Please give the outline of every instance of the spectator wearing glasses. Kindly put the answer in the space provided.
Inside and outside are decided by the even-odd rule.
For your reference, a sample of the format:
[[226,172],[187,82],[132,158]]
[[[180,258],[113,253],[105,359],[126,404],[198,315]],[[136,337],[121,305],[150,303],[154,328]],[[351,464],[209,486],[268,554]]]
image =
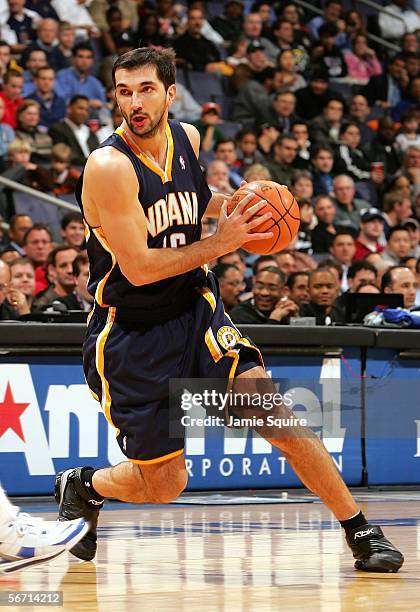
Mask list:
[[235,307],[231,313],[232,318],[235,323],[264,324],[271,324],[288,323],[290,316],[296,316],[298,313],[298,307],[296,303],[287,296],[288,291],[285,285],[286,281],[286,276],[278,267],[268,266],[258,271],[253,278],[253,285],[252,289],[253,297]]

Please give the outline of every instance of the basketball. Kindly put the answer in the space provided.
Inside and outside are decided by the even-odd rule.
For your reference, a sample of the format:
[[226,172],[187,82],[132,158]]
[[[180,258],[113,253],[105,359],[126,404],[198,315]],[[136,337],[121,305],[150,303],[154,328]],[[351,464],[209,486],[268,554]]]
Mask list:
[[290,191],[284,186],[272,181],[264,180],[250,182],[237,190],[232,196],[228,205],[228,215],[232,212],[243,197],[252,193],[256,194],[247,207],[248,208],[262,199],[266,200],[267,204],[257,212],[259,217],[271,210],[273,217],[253,230],[258,233],[271,231],[274,235],[269,239],[253,241],[244,244],[243,248],[249,252],[262,255],[276,253],[288,247],[297,235],[300,223],[300,213],[298,203]]

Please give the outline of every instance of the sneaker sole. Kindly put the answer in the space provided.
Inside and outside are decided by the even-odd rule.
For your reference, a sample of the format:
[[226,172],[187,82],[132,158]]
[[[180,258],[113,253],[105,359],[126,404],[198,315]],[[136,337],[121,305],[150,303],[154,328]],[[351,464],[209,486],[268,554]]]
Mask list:
[[[56,477],[54,491],[54,496],[57,503],[59,507],[59,512],[60,514],[65,489],[67,484],[68,476],[72,470],[67,470],[58,473]],[[83,539],[83,537],[78,539],[72,547],[68,547],[69,552],[77,558],[86,561],[91,561],[95,557],[96,553],[96,548],[93,552],[88,552],[83,548],[78,547],[78,543]],[[87,528],[84,535],[89,531],[89,523],[87,523]],[[61,519],[59,516],[59,520],[67,520],[65,519]]]
[[5,573],[9,573],[26,568],[27,567],[48,561],[56,558],[77,544],[86,534],[89,529],[89,523],[85,522],[81,527],[77,533],[73,537],[68,540],[61,550],[52,552],[42,555],[29,558],[9,560],[0,557],[0,574]]
[[396,573],[400,569],[404,562],[404,558],[401,554],[398,558],[384,558],[383,554],[377,553],[371,556],[367,561],[356,561],[354,567],[358,570],[370,572],[385,573]]
[[10,573],[22,569],[31,565],[35,565],[55,558],[66,552],[65,548],[57,552],[52,553],[27,559],[20,559],[12,561],[8,561],[4,559],[0,559],[0,573]]

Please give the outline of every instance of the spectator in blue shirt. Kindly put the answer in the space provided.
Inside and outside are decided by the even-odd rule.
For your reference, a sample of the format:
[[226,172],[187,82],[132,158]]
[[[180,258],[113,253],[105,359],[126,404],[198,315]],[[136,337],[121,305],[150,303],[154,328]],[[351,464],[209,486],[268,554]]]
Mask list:
[[342,13],[342,5],[341,0],[327,0],[324,9],[324,15],[319,15],[311,19],[308,24],[309,35],[313,41],[317,41],[319,38],[319,28],[326,23],[332,23],[338,26],[339,33],[336,38],[335,43],[339,48],[344,47],[346,42],[345,27],[345,23],[341,17]]
[[86,96],[89,100],[91,109],[99,109],[106,104],[106,96],[104,87],[98,79],[90,74],[94,61],[94,56],[92,48],[88,43],[82,42],[75,45],[72,52],[72,67],[63,69],[58,71],[55,90],[59,96],[64,98],[68,103],[73,96],[78,95]]
[[55,72],[50,66],[44,66],[38,69],[35,79],[35,90],[33,90],[29,98],[38,102],[40,106],[40,118],[39,125],[48,129],[54,124],[63,120],[66,115],[66,103],[64,99],[55,93],[54,89],[55,83]]
[[312,171],[314,194],[315,196],[322,195],[332,195],[334,191],[332,170],[334,163],[334,157],[332,149],[327,145],[317,145],[311,152]]

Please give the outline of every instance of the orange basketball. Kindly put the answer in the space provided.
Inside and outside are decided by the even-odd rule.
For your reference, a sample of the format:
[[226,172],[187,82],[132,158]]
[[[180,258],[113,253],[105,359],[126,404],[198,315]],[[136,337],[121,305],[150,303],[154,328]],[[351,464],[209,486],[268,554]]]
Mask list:
[[263,198],[268,203],[258,211],[258,217],[270,211],[273,217],[253,230],[257,233],[271,231],[274,235],[268,239],[249,242],[244,244],[243,248],[250,252],[258,254],[273,254],[287,248],[297,235],[300,223],[300,213],[297,201],[288,189],[275,182],[266,180],[257,180],[249,183],[238,189],[232,196],[228,206],[228,215],[232,212],[243,197],[251,193],[256,194],[247,207],[248,208]]

